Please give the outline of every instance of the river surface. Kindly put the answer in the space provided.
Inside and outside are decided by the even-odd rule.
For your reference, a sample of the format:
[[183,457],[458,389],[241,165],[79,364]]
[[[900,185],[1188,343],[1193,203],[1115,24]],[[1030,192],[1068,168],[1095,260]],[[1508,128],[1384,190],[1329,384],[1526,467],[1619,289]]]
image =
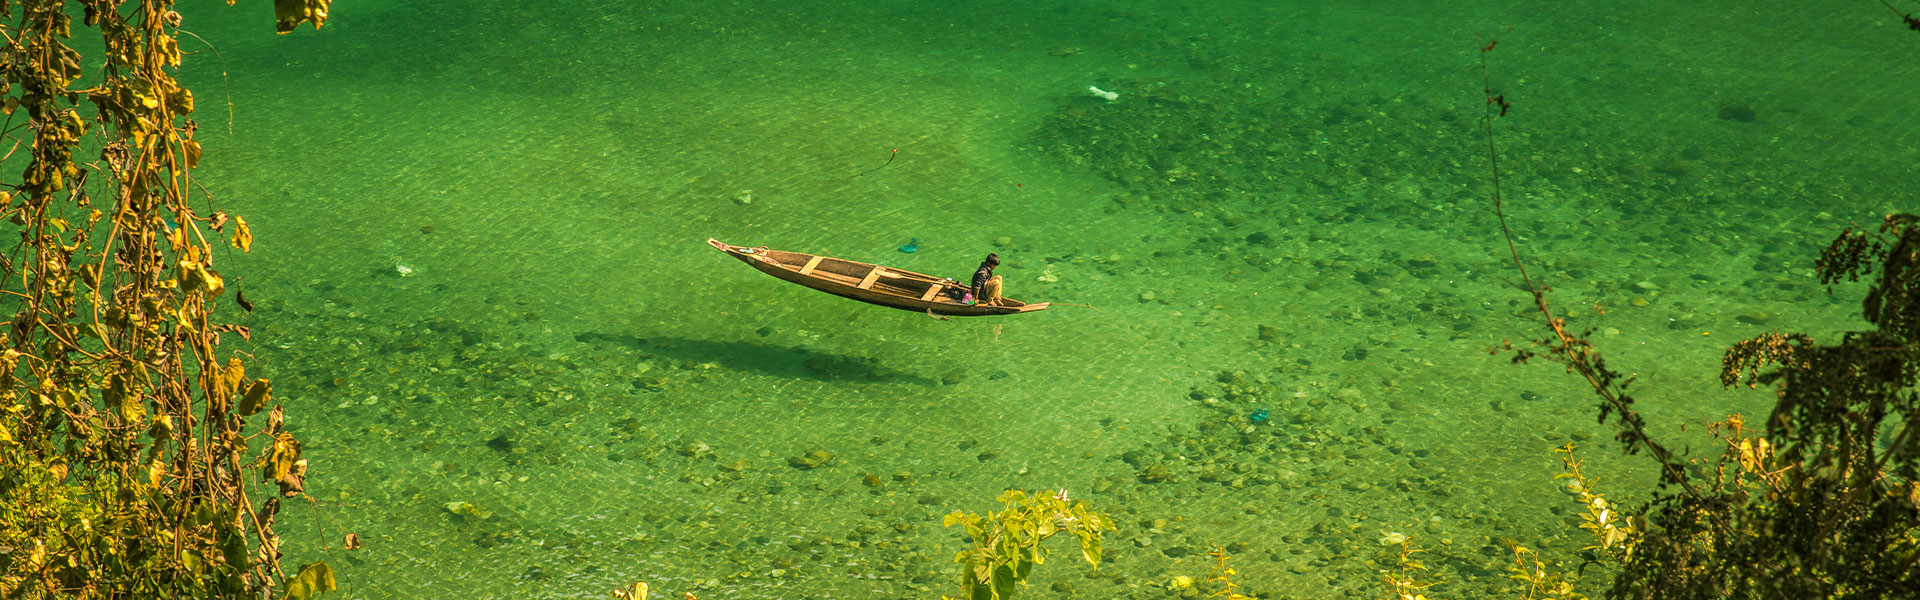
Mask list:
[[[1544,361],[1515,366],[1511,350],[1545,334],[1494,219],[1485,120],[1492,94],[1505,204],[1520,251],[1557,310],[1636,382],[1640,408],[1669,446],[1712,452],[1701,425],[1729,414],[1765,415],[1770,394],[1718,386],[1719,358],[1729,344],[1775,327],[1826,335],[1858,326],[1858,285],[1827,290],[1812,278],[1812,259],[1842,229],[1909,206],[1920,133],[1913,34],[1876,2],[1187,1],[1031,2],[513,1],[338,2],[325,28],[272,36],[268,2],[194,3],[183,25],[220,49],[185,43],[206,155],[198,176],[220,206],[247,217],[257,242],[221,268],[255,305],[250,345],[308,447],[311,498],[282,512],[288,567],[323,559],[336,566],[346,598],[596,598],[635,580],[706,598],[932,598],[953,593],[964,537],[942,515],[993,510],[1005,488],[1067,493],[1117,521],[1096,574],[1063,539],[1024,594],[1049,598],[1159,598],[1193,594],[1173,578],[1206,579],[1211,548],[1226,547],[1247,591],[1271,598],[1377,598],[1408,536],[1437,581],[1428,598],[1513,598],[1511,540],[1570,570],[1587,538],[1552,449],[1572,442],[1617,506],[1651,493],[1649,461],[1621,455],[1583,382]],[[999,254],[1006,296],[1060,304],[1036,314],[945,320],[844,300],[764,276],[706,246],[707,239],[828,255],[965,279],[988,252]],[[1605,574],[1593,568],[1581,585],[1597,596]]]

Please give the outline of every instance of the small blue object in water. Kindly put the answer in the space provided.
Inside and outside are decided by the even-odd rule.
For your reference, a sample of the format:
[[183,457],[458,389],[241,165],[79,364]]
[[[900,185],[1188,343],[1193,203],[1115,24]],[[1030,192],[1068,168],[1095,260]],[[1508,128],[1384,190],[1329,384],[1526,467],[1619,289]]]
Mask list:
[[1267,421],[1270,415],[1268,409],[1263,408],[1255,411],[1248,416],[1249,420],[1253,423],[1259,423]]
[[899,251],[905,253],[913,253],[917,251],[918,247],[917,242],[918,242],[917,238],[912,238],[908,243],[898,248]]

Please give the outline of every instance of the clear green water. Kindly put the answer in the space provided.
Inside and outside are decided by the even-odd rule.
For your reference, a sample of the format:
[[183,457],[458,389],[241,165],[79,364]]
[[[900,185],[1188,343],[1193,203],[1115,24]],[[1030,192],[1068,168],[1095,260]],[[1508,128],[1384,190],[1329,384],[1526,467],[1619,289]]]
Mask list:
[[[1850,326],[1857,288],[1830,297],[1809,278],[1816,249],[1850,222],[1872,223],[1910,197],[1915,38],[1874,3],[1472,2],[910,2],[341,2],[326,29],[272,37],[266,3],[191,8],[186,26],[222,49],[195,57],[186,74],[201,98],[206,185],[255,227],[256,249],[222,267],[260,309],[241,317],[308,447],[316,505],[284,513],[290,563],[328,559],[343,573],[346,597],[592,598],[633,579],[713,598],[931,598],[949,590],[961,537],[938,522],[950,510],[987,511],[1002,488],[1065,489],[1121,522],[1098,579],[1065,559],[1036,572],[1035,597],[1159,598],[1172,575],[1204,576],[1206,548],[1231,544],[1251,592],[1291,598],[1378,597],[1387,533],[1413,535],[1450,598],[1508,597],[1506,538],[1576,565],[1572,504],[1556,487],[1554,446],[1585,439],[1591,466],[1622,500],[1646,493],[1647,462],[1617,455],[1580,384],[1550,365],[1516,366],[1485,348],[1539,335],[1489,213],[1476,33],[1514,26],[1491,56],[1497,87],[1515,106],[1499,124],[1512,217],[1539,272],[1618,367],[1638,374],[1642,410],[1673,439],[1705,449],[1698,425],[1728,412],[1764,412],[1766,393],[1722,391],[1713,380],[1725,345],[1773,326],[1829,333]],[[1010,297],[1089,304],[1012,317],[947,321],[845,301],[769,279],[707,248],[705,238],[834,255],[962,278],[987,251],[1001,254]],[[830,465],[801,470],[786,459],[816,449],[834,454]],[[225,133],[223,86],[232,93],[232,135]],[[1274,418],[1235,434],[1260,407]]]

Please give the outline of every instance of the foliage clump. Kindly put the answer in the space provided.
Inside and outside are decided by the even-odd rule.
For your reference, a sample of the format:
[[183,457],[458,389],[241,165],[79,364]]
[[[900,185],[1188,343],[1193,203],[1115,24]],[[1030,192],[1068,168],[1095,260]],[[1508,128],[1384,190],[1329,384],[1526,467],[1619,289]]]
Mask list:
[[[192,94],[173,77],[181,59],[182,19],[169,0],[1,1],[0,134],[27,163],[17,177],[0,177],[0,215],[15,226],[20,240],[0,264],[8,282],[0,290],[13,308],[0,357],[0,522],[0,597],[271,597],[284,581],[288,597],[305,597],[335,587],[331,569],[319,562],[290,576],[282,572],[274,521],[283,497],[301,495],[307,466],[265,379],[250,376],[240,355],[220,349],[221,336],[249,337],[248,329],[213,317],[228,287],[215,262],[253,241],[244,219],[211,209],[208,197],[193,203],[191,171],[201,158]],[[68,44],[76,16],[101,35],[100,72],[82,88],[82,56]],[[329,0],[275,0],[281,29],[323,20]],[[265,426],[248,428],[248,419],[265,411]]]
[[1920,442],[1913,437],[1920,415],[1920,299],[1920,216],[1890,215],[1877,232],[1845,230],[1816,261],[1821,283],[1852,281],[1879,272],[1863,303],[1863,316],[1875,328],[1844,333],[1836,343],[1821,344],[1808,334],[1771,332],[1732,346],[1723,362],[1722,384],[1774,387],[1778,398],[1763,435],[1748,437],[1737,418],[1715,430],[1729,446],[1710,485],[1701,495],[1672,498],[1657,505],[1650,518],[1658,527],[1628,560],[1614,590],[1619,597],[1715,598],[1728,597],[1793,598],[1867,598],[1920,597],[1920,487],[1914,478],[1920,465]]
[[[1684,459],[1651,436],[1627,389],[1633,380],[1609,368],[1587,332],[1573,332],[1547,302],[1548,288],[1530,276],[1506,217],[1494,123],[1514,106],[1503,94],[1495,94],[1487,59],[1498,40],[1484,40],[1479,53],[1485,103],[1482,124],[1488,150],[1492,204],[1513,261],[1550,335],[1523,349],[1508,345],[1517,362],[1539,357],[1560,362],[1584,379],[1599,397],[1599,421],[1614,420],[1624,451],[1649,455],[1661,470],[1656,496],[1626,519],[1594,491],[1567,447],[1567,474],[1586,508],[1581,527],[1594,534],[1598,549],[1618,567],[1608,597],[1620,599],[1823,598],[1920,598],[1920,441],[1913,432],[1920,424],[1920,216],[1888,215],[1876,231],[1845,229],[1814,263],[1822,285],[1873,279],[1861,308],[1872,329],[1842,333],[1838,342],[1822,343],[1809,334],[1770,332],[1736,344],[1725,354],[1719,379],[1725,385],[1770,386],[1778,397],[1761,435],[1749,435],[1737,414],[1709,427],[1723,445],[1716,460]],[[1528,550],[1515,548],[1518,576],[1552,597],[1580,597],[1539,563],[1527,568]]]
[[[1609,598],[1756,599],[1920,597],[1920,487],[1914,477],[1920,456],[1912,431],[1920,418],[1920,292],[1920,216],[1891,215],[1877,232],[1846,230],[1821,254],[1817,271],[1826,285],[1879,273],[1863,304],[1866,319],[1875,329],[1843,333],[1838,343],[1822,344],[1808,334],[1769,332],[1735,344],[1725,355],[1720,378],[1724,385],[1773,386],[1778,398],[1763,433],[1749,432],[1742,417],[1733,415],[1708,427],[1722,445],[1717,458],[1684,460],[1662,450],[1650,453],[1662,468],[1664,489],[1632,516],[1623,515],[1596,492],[1569,448],[1563,448],[1570,487],[1585,507],[1581,525],[1597,542],[1586,550],[1600,552],[1617,568]],[[1569,334],[1552,318],[1556,337],[1542,342],[1575,371],[1597,373],[1595,388],[1603,397],[1602,420],[1614,412],[1629,450],[1660,447],[1645,431],[1622,380],[1607,370],[1583,335]],[[1550,582],[1554,597],[1577,597],[1564,582],[1541,569],[1521,569],[1535,585]]]
[[[1913,434],[1920,420],[1920,218],[1891,214],[1876,231],[1846,229],[1815,263],[1822,284],[1873,278],[1862,312],[1874,329],[1843,333],[1837,342],[1823,344],[1808,334],[1771,332],[1736,344],[1726,353],[1720,378],[1724,385],[1773,386],[1778,398],[1762,435],[1749,436],[1740,417],[1730,417],[1711,429],[1725,444],[1711,472],[1667,449],[1650,434],[1628,390],[1631,379],[1609,368],[1585,332],[1573,332],[1545,300],[1549,289],[1531,277],[1506,224],[1493,122],[1512,107],[1504,95],[1495,95],[1484,57],[1497,46],[1490,40],[1480,49],[1486,96],[1485,131],[1492,170],[1493,204],[1514,261],[1551,335],[1526,348],[1513,348],[1516,362],[1541,357],[1560,362],[1583,377],[1600,398],[1599,420],[1614,420],[1624,451],[1647,454],[1660,467],[1660,490],[1637,511],[1642,516],[1615,522],[1613,507],[1589,492],[1574,460],[1567,463],[1588,511],[1583,523],[1618,567],[1609,597],[1621,599],[1822,598],[1920,598],[1920,442]],[[1545,569],[1522,569],[1531,583],[1549,582]],[[1555,581],[1549,593],[1557,597],[1577,596]]]
[[1071,501],[1064,490],[1056,494],[1032,494],[1019,490],[1008,490],[998,498],[1005,508],[983,516],[956,511],[945,518],[945,526],[962,525],[972,540],[972,547],[957,554],[954,561],[963,565],[958,595],[950,600],[1004,600],[1011,597],[1017,584],[1024,585],[1034,566],[1045,562],[1050,552],[1040,544],[1057,533],[1068,533],[1079,540],[1082,557],[1097,569],[1102,559],[1102,532],[1116,529],[1110,518],[1087,508],[1083,502]]

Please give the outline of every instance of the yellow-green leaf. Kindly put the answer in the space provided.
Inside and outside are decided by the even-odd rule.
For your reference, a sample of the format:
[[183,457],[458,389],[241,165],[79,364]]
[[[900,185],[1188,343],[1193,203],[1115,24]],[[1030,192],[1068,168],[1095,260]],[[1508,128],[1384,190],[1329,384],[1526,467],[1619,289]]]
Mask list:
[[129,424],[137,426],[143,422],[145,415],[142,399],[139,395],[122,392],[115,398],[120,416]]
[[266,379],[258,379],[248,387],[239,405],[239,410],[243,416],[249,416],[255,414],[271,401],[271,395],[272,391],[270,382]]
[[243,217],[236,215],[234,219],[236,223],[236,230],[232,242],[233,246],[245,252],[250,251],[250,246],[252,241],[252,237],[248,225]]
[[327,13],[331,0],[274,0],[277,33],[284,34],[292,32],[303,22],[312,22],[316,30],[327,20]]
[[230,532],[225,536],[221,545],[222,557],[225,561],[228,568],[237,569],[245,569],[248,557],[246,538],[237,532]]
[[319,594],[338,590],[336,580],[329,565],[325,561],[301,566],[296,576],[289,580],[285,596],[291,600],[309,600]]
[[235,356],[229,359],[228,363],[217,371],[215,381],[215,400],[222,402],[226,401],[238,392],[240,386],[245,380],[245,365]]
[[1100,565],[1102,554],[1102,546],[1100,538],[1088,536],[1081,538],[1081,545],[1083,558],[1092,566],[1096,568]]
[[199,270],[202,281],[206,288],[207,292],[210,296],[217,296],[223,293],[224,289],[224,280],[216,270],[201,267]]

